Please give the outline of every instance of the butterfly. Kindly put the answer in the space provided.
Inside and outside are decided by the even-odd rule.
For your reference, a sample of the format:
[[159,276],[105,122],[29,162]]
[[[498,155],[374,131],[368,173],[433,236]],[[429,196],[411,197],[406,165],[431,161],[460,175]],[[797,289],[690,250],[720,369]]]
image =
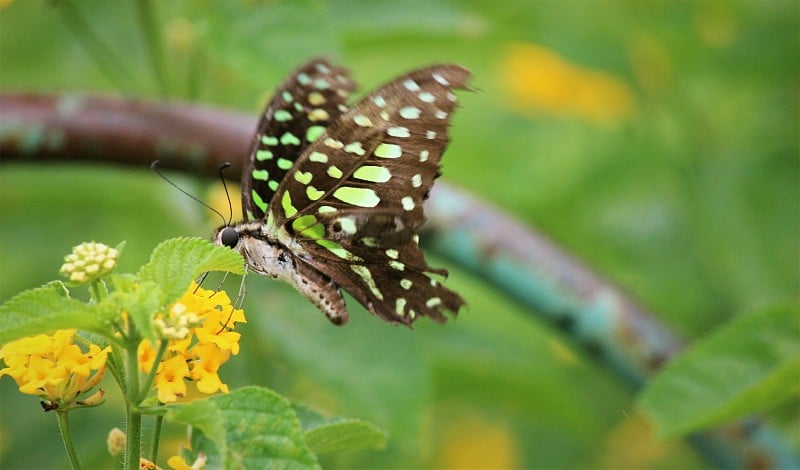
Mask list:
[[386,321],[410,326],[414,320],[423,316],[444,323],[446,311],[456,315],[465,302],[459,295],[441,284],[448,271],[429,267],[420,249],[417,231],[424,221],[423,204],[435,179],[440,175],[440,160],[449,140],[447,130],[457,99],[454,90],[467,88],[470,72],[458,65],[436,65],[412,71],[382,86],[352,106],[346,103],[356,86],[347,69],[333,65],[324,59],[314,59],[296,70],[279,87],[261,117],[241,176],[243,221],[216,229],[213,242],[241,252],[249,271],[288,282],[338,326],[347,323],[349,317],[341,290],[347,291],[371,312]]

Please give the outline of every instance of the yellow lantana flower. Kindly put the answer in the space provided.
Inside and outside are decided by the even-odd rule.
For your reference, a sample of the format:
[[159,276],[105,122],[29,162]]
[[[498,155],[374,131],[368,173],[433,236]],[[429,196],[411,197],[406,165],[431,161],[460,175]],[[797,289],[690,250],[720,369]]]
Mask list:
[[153,366],[158,367],[154,381],[160,402],[173,402],[187,395],[186,380],[197,381],[197,388],[201,393],[211,394],[220,391],[227,393],[229,388],[218,377],[218,369],[233,355],[238,354],[241,334],[233,331],[237,323],[246,323],[243,311],[234,307],[225,291],[213,291],[202,289],[193,283],[184,295],[163,314],[157,315],[153,322],[162,338],[169,341],[166,351],[159,364],[154,365],[156,349],[147,339],[141,342],[138,350],[140,367],[143,372],[149,373]]
[[76,330],[59,330],[50,336],[44,334],[9,342],[0,348],[0,357],[7,366],[0,371],[0,376],[9,375],[14,379],[19,387],[20,392],[38,396],[44,400],[46,409],[66,409],[74,405],[88,405],[97,403],[103,395],[102,389],[85,400],[77,400],[78,396],[94,388],[102,379],[105,372],[105,365],[110,346],[103,349],[96,345],[89,345],[89,351],[85,353],[72,341]]

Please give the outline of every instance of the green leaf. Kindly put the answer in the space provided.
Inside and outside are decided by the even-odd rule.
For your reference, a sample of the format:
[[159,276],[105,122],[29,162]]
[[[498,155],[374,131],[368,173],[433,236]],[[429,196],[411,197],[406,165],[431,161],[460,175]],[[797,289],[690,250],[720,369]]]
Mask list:
[[122,311],[127,312],[128,316],[133,322],[142,336],[152,341],[156,339],[152,326],[152,317],[164,304],[166,295],[157,283],[151,281],[127,282],[131,279],[121,277],[116,279],[114,291],[104,298],[95,308],[97,317],[106,320],[120,320]]
[[[306,444],[302,429],[292,406],[286,399],[267,389],[258,387],[246,387],[228,394],[214,396],[170,409],[166,416],[169,421],[190,425],[201,432],[214,444],[215,448],[201,449],[209,455],[209,464],[226,468],[318,468],[316,458]],[[217,455],[220,461],[214,462]]]
[[708,337],[698,342],[685,353],[669,363],[644,391],[640,399],[641,408],[657,425],[660,435],[670,437],[686,434],[708,426],[733,419],[754,412],[764,411],[800,395],[800,306],[796,304],[774,306],[740,316]]
[[152,281],[158,284],[167,296],[162,300],[163,304],[172,303],[186,291],[192,281],[200,274],[207,271],[224,271],[236,274],[244,274],[244,262],[240,254],[229,248],[215,245],[208,241],[200,238],[175,238],[163,242],[156,247],[149,262],[140,269],[138,276],[142,281]]
[[79,301],[69,298],[68,292],[62,283],[57,280],[41,287],[21,292],[0,307],[0,324],[4,325],[0,331],[0,344],[28,336],[50,332],[60,329],[76,328],[94,332],[109,337],[109,329],[97,318],[90,306]]
[[305,432],[306,442],[315,454],[338,451],[356,450],[367,448],[384,448],[387,441],[387,433],[372,423],[359,419],[336,417],[327,417],[305,406],[295,405],[295,410]]

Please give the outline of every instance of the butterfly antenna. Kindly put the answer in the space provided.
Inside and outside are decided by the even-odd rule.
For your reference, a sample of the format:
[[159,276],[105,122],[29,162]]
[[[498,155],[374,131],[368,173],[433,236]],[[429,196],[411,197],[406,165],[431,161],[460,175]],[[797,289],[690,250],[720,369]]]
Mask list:
[[[151,165],[151,170],[168,183],[175,188],[185,195],[189,197],[202,205],[218,215],[221,219],[224,225],[228,225],[223,215],[218,211],[201,200],[180,187],[168,178],[159,170],[158,166],[160,162],[159,160],[154,160]],[[230,204],[230,198],[229,201]]]
[[224,174],[224,170],[231,166],[230,162],[225,162],[219,169],[219,175],[225,191],[229,207],[229,217],[228,221],[226,225],[230,225],[233,216],[232,211],[232,204],[229,192],[225,181]]

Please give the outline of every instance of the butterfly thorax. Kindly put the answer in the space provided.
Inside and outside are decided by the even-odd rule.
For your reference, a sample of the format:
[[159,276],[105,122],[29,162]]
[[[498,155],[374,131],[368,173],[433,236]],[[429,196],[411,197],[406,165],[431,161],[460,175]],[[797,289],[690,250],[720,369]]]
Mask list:
[[329,278],[310,266],[299,257],[303,254],[296,247],[288,248],[269,233],[262,221],[244,222],[237,225],[221,227],[214,232],[214,243],[221,246],[227,246],[241,253],[246,262],[248,270],[289,283],[316,306],[323,311],[332,322],[338,325],[346,324],[349,317],[345,307],[345,303],[338,286]]

